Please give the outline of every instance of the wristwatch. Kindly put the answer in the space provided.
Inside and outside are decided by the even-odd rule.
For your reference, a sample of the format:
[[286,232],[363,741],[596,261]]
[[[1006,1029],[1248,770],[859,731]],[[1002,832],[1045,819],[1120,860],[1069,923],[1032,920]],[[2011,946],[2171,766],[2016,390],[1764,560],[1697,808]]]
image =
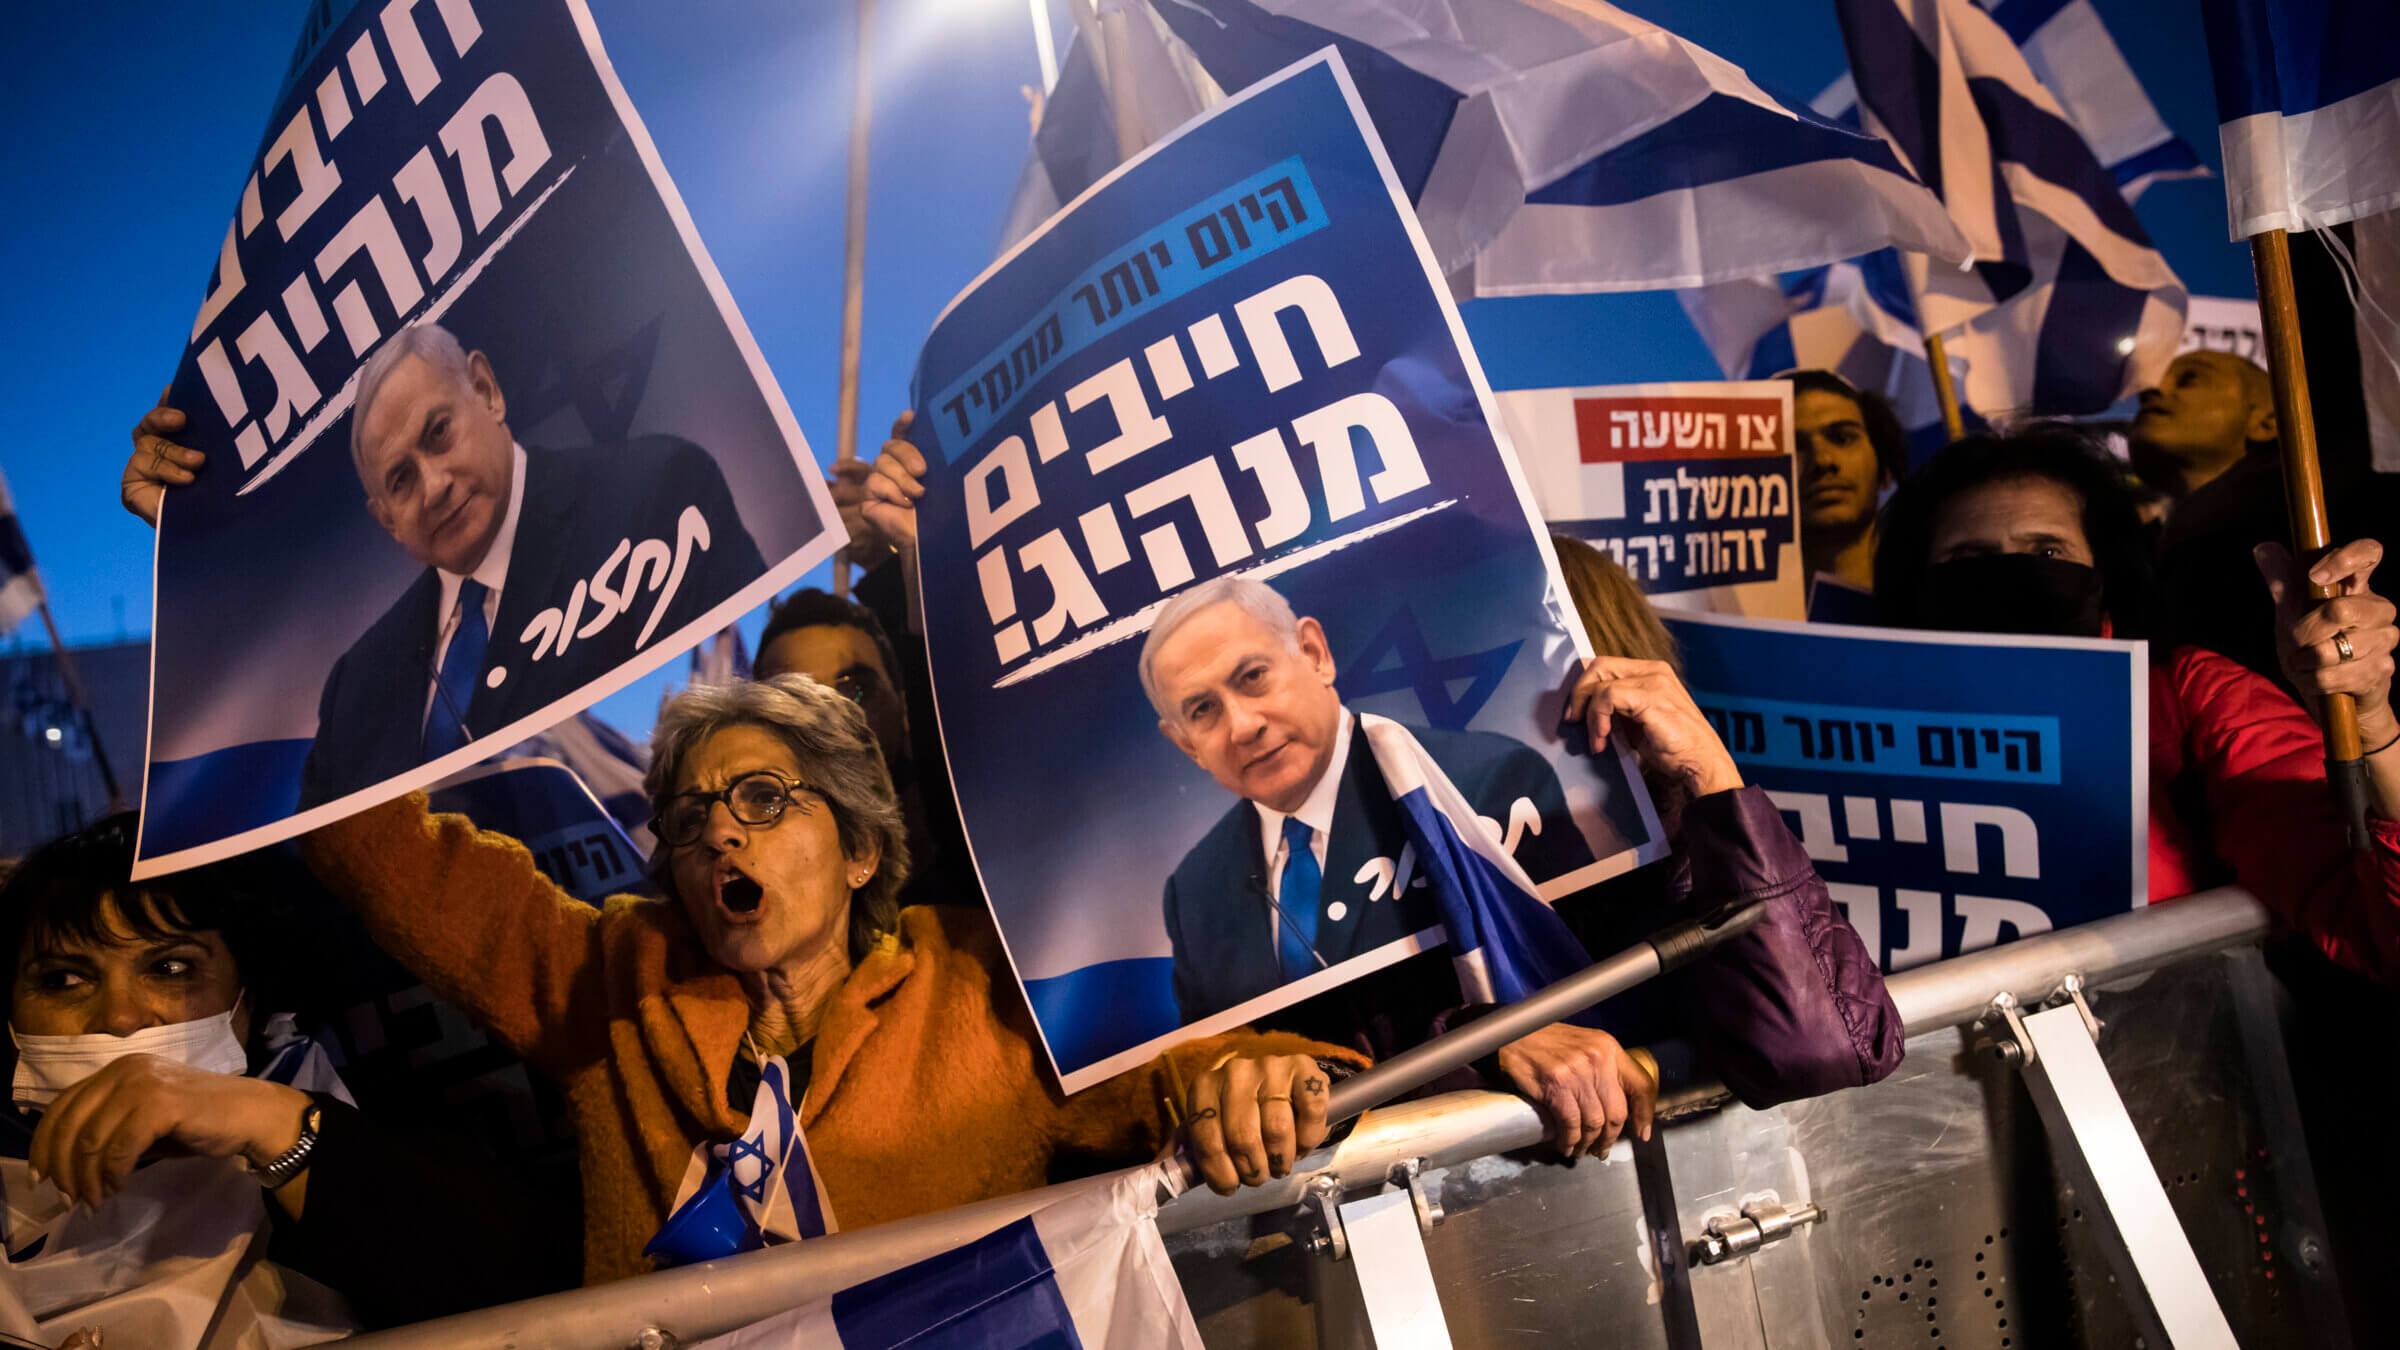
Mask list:
[[254,1174],[262,1188],[272,1191],[289,1182],[305,1168],[318,1140],[323,1113],[322,1104],[312,1100],[303,1112],[300,1133],[294,1144],[265,1164],[255,1168]]

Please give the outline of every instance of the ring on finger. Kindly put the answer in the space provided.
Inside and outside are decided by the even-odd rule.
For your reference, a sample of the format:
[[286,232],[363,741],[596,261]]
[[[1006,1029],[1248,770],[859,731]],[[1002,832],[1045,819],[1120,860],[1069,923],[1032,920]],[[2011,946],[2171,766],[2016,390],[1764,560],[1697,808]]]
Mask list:
[[1288,1103],[1290,1099],[1288,1094],[1260,1095],[1257,1099],[1261,1104],[1269,1102],[1284,1102]]
[[2330,640],[2338,654],[2338,659],[2344,663],[2355,659],[2356,653],[2346,631],[2337,631]]

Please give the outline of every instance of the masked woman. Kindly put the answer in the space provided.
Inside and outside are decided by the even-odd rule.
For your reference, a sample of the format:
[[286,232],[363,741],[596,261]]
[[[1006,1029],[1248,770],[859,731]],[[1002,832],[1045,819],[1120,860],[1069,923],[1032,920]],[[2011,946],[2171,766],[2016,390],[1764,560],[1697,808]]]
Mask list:
[[[1203,1173],[1226,1187],[1280,1174],[1324,1137],[1328,1071],[1314,1056],[1357,1059],[1294,1036],[1239,1033],[1194,1042],[1068,1099],[1035,1063],[1031,1024],[987,916],[966,906],[897,906],[908,869],[904,829],[882,755],[857,704],[803,676],[690,689],[661,710],[647,781],[658,845],[651,869],[666,899],[613,898],[599,910],[570,899],[539,872],[524,847],[406,797],[310,835],[303,846],[322,879],[353,903],[386,950],[564,1088],[575,1122],[584,1189],[586,1279],[596,1281],[834,1227],[854,1229],[1042,1185],[1073,1166],[1148,1160],[1174,1137],[1177,1105],[1192,1123],[1186,1138]],[[1259,1141],[1268,1165],[1243,1172],[1244,1144]]]
[[[122,814],[35,850],[0,888],[0,952],[7,955],[11,1106],[0,1118],[1,1249],[0,1332],[50,1345],[95,1328],[108,1345],[246,1347],[323,1341],[367,1322],[410,1320],[543,1291],[540,1238],[525,1230],[508,1181],[417,1138],[400,1138],[354,1108],[321,1048],[298,1032],[276,992],[289,960],[275,943],[284,921],[231,863],[130,884],[134,817]],[[444,1196],[436,1218],[426,1197]]]
[[[2356,700],[2370,787],[2369,848],[2353,849],[2326,777],[2322,737],[2307,712],[2270,682],[2223,656],[2195,646],[2153,651],[2149,682],[2149,890],[2153,902],[2229,882],[2241,885],[2333,960],[2387,984],[2400,983],[2400,732],[2390,701],[2396,630],[2393,604],[2366,590],[2383,548],[2369,539],[2338,548],[2302,572],[2279,546],[2262,546],[2258,563],[2279,610],[2277,643],[2287,678],[2308,697],[2347,693]],[[2131,638],[2146,637],[2151,570],[2134,499],[2115,463],[2069,428],[2047,427],[2003,438],[1974,437],[1945,449],[1901,486],[1885,507],[1876,562],[1875,602],[1886,622],[1899,626],[1976,632]],[[2307,583],[2331,586],[2337,598],[2306,608]]]

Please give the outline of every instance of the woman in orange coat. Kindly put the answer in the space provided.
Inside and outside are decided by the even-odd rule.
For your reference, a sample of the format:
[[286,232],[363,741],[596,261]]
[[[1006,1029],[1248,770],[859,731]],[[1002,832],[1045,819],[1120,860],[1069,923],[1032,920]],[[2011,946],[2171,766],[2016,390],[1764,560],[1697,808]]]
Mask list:
[[[303,847],[321,878],[352,902],[383,947],[565,1089],[575,1120],[585,1199],[586,1280],[605,1280],[732,1249],[692,1243],[721,1180],[754,1197],[735,1247],[822,1231],[813,1202],[843,1228],[863,1227],[1038,1186],[1065,1160],[1148,1160],[1173,1138],[1175,1104],[1193,1121],[1186,1142],[1203,1174],[1224,1187],[1279,1176],[1326,1135],[1327,1059],[1357,1059],[1292,1035],[1239,1033],[1186,1043],[1144,1067],[1067,1099],[1035,1064],[1030,1021],[986,916],[958,906],[898,908],[907,869],[905,833],[882,757],[856,704],[802,676],[687,690],[661,711],[647,783],[659,846],[651,868],[667,899],[614,897],[598,910],[573,900],[542,875],[523,846],[407,797],[315,832]],[[778,1111],[796,1119],[807,1153],[784,1149]]]

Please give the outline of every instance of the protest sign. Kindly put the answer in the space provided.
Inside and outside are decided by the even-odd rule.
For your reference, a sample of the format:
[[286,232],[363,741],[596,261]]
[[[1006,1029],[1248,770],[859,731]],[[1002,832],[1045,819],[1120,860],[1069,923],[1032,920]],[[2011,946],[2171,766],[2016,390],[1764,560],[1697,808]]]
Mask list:
[[182,438],[211,456],[196,484],[168,494],[157,550],[153,702],[137,877],[224,856],[289,836],[456,771],[580,710],[717,630],[829,555],[843,538],[819,471],[577,0],[512,3],[363,4],[309,32],[246,180],[168,399],[190,419]]
[[[974,861],[1053,1063],[1070,1092],[1150,1057],[1171,1039],[1223,1030],[1379,967],[1437,940],[1436,902],[1377,767],[1397,739],[1366,714],[1388,716],[1455,784],[1547,897],[1663,852],[1654,812],[1622,753],[1584,757],[1561,738],[1557,712],[1584,641],[1456,312],[1338,59],[1323,53],[1249,89],[1101,181],[986,272],[938,320],[919,361],[910,434],[931,466],[918,516],[924,614],[943,742]],[[1232,574],[1262,583],[1297,612],[1292,637],[1236,604],[1207,608],[1142,662],[1151,624],[1173,597]],[[1306,880],[1275,873],[1258,814],[1226,781],[1319,819]],[[1146,697],[1145,677],[1157,681],[1168,718]]]
[[1868,948],[1892,971],[2140,907],[2147,902],[2147,644],[2119,641],[1916,632],[1700,616],[1672,616],[1667,625],[1682,649],[1688,687],[1750,782],[1768,789]]
[[596,905],[607,895],[636,890],[645,885],[644,854],[587,786],[567,765],[547,758],[515,758],[477,766],[441,783],[429,796],[433,811],[464,815],[479,828],[509,836],[525,845],[540,869],[570,895]]
[[1616,559],[1662,608],[1802,619],[1804,582],[1798,551],[1791,384],[1778,380],[1520,390],[1500,393],[1497,400],[1542,515],[1554,531],[1587,540]]

